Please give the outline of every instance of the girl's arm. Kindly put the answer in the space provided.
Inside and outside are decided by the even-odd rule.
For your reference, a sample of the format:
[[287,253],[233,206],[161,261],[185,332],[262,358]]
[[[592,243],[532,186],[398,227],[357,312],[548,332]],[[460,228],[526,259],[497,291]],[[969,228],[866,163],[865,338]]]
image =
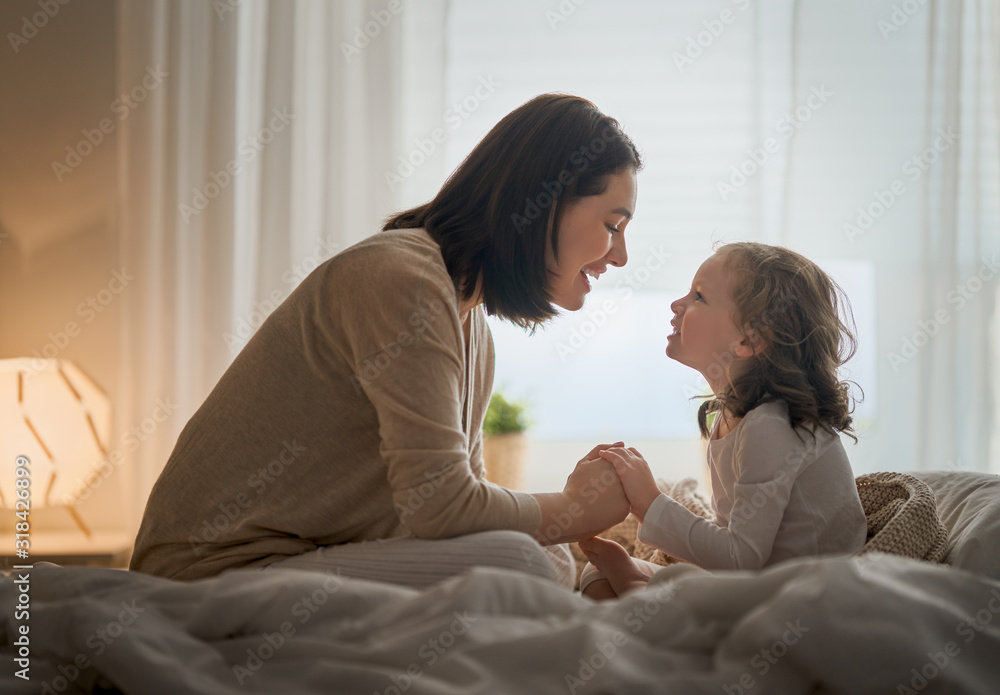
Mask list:
[[760,569],[770,556],[790,498],[792,488],[799,472],[816,451],[808,434],[801,442],[786,421],[765,415],[746,422],[733,443],[731,469],[736,477],[715,494],[728,494],[734,501],[727,528],[695,514],[667,495],[659,495],[646,509],[639,535],[639,539],[672,555],[689,561],[707,569]]

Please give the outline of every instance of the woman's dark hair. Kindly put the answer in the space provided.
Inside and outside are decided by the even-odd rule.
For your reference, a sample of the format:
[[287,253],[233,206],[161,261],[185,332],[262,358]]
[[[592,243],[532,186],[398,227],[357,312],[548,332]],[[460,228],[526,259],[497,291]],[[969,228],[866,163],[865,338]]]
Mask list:
[[546,250],[549,244],[557,261],[559,245],[557,230],[565,206],[582,197],[603,194],[612,175],[628,170],[638,171],[642,165],[639,153],[616,120],[603,114],[592,102],[572,95],[543,94],[518,107],[494,126],[450,176],[432,201],[388,218],[383,229],[424,228],[440,246],[446,266],[462,299],[472,298],[477,278],[481,277],[485,311],[529,329],[557,314],[550,295],[550,276],[546,263]]
[[840,308],[853,327],[853,318],[848,299],[841,288],[813,262],[785,248],[750,242],[724,244],[717,251],[729,273],[736,313],[734,322],[744,337],[763,346],[750,360],[748,369],[731,379],[725,393],[702,404],[698,413],[699,429],[708,438],[707,413],[724,409],[736,417],[742,417],[759,404],[779,399],[787,402],[791,427],[795,428],[802,424],[815,435],[815,427],[845,433],[856,441],[852,425],[853,400],[850,393],[851,382],[839,380],[836,370],[856,352],[856,340],[840,314]]

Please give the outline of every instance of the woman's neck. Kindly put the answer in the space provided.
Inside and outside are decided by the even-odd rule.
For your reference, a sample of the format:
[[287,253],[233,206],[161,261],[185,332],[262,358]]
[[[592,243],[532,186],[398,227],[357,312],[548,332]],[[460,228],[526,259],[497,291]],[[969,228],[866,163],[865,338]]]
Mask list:
[[462,323],[465,323],[471,310],[483,302],[482,291],[482,278],[481,274],[477,280],[475,289],[471,298],[467,299],[463,298],[461,291],[459,294],[459,316]]

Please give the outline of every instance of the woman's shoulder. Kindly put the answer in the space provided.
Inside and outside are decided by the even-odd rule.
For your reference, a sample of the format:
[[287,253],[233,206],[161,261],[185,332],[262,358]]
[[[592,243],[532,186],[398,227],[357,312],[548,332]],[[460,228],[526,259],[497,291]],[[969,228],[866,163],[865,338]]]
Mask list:
[[424,229],[397,229],[378,232],[361,240],[330,259],[336,265],[342,267],[360,266],[367,268],[398,268],[402,266],[409,267],[421,261],[439,261],[443,268],[443,260],[439,246]]
[[349,247],[326,262],[322,268],[322,284],[328,288],[332,286],[342,290],[348,289],[353,293],[364,294],[364,288],[368,287],[377,294],[390,287],[398,295],[417,296],[426,292],[430,294],[454,293],[454,286],[446,267],[439,246],[424,229],[400,229],[378,232]]

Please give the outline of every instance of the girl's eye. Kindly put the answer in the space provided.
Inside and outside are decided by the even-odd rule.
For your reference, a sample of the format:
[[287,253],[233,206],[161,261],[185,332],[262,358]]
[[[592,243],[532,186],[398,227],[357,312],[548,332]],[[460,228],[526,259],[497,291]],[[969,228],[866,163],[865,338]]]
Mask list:
[[704,301],[704,298],[701,293],[696,291],[695,293],[695,297],[696,301]]

